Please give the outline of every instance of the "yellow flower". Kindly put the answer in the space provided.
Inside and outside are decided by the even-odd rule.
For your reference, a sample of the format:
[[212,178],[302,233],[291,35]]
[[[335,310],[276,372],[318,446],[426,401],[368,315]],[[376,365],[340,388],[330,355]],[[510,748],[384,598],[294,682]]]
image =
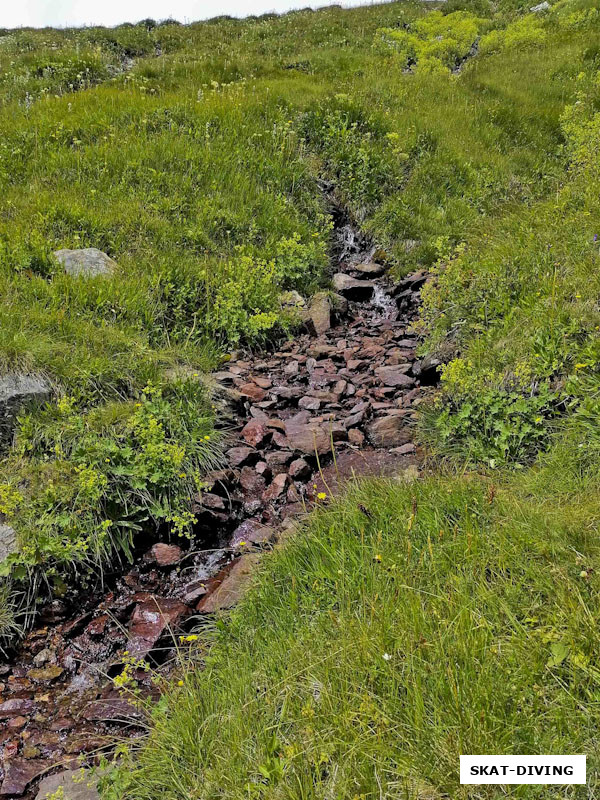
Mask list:
[[179,680],[177,685],[180,687],[183,687],[184,686],[184,682],[183,680]]
[[325,500],[327,496],[328,495],[324,492],[319,492],[317,495],[317,499],[321,500]]
[[535,418],[535,422],[538,423],[542,422],[543,417],[539,416]]
[[576,364],[575,365],[575,369],[577,370],[585,368],[590,365],[586,363],[578,363]]
[[240,541],[239,545],[241,546],[245,546],[247,544],[246,541]]
[[210,436],[209,435],[205,435],[204,438],[205,440],[209,440],[210,438]]
[[379,554],[377,554],[374,556],[374,560],[379,563],[382,562],[382,556]]

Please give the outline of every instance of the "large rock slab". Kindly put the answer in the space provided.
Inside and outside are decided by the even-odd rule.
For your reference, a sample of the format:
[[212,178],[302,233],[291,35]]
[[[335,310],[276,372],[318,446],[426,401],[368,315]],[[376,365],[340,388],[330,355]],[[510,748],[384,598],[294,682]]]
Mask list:
[[68,770],[45,778],[40,782],[36,800],[54,800],[57,796],[63,800],[99,800],[100,796],[97,787],[97,776],[92,776],[89,771],[82,769]]
[[234,562],[226,577],[213,593],[204,598],[197,606],[197,610],[203,613],[214,613],[220,610],[227,610],[237,604],[248,588],[260,560],[260,553],[250,553],[242,556]]
[[349,300],[362,301],[368,301],[372,296],[376,285],[372,281],[364,280],[358,280],[344,273],[336,273],[333,277],[333,285],[336,291]]
[[10,445],[16,422],[16,418],[23,406],[40,404],[50,399],[51,393],[50,383],[41,375],[26,375],[15,373],[11,373],[0,377],[0,444],[4,446]]
[[394,387],[411,387],[415,385],[415,379],[405,374],[410,365],[395,365],[393,366],[385,366],[375,369],[375,373],[377,377],[385,386]]
[[23,795],[31,781],[43,772],[49,765],[48,761],[32,760],[17,758],[12,760],[8,763],[0,790],[0,796],[14,797]]
[[301,453],[305,455],[324,455],[331,450],[331,436],[324,426],[313,424],[299,420],[292,419],[285,422],[285,432],[288,446],[293,450]]
[[64,268],[65,272],[74,277],[82,276],[87,277],[110,276],[117,267],[116,262],[105,253],[96,248],[87,248],[74,250],[66,249],[62,249],[54,252],[54,256]]

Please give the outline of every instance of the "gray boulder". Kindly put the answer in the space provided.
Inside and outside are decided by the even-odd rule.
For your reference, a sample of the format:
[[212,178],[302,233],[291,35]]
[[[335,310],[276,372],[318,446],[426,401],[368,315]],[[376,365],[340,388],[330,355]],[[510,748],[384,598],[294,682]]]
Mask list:
[[16,534],[13,528],[3,523],[0,523],[0,563],[4,562],[10,555],[18,551]]
[[537,13],[543,12],[550,9],[550,3],[545,0],[542,2],[530,8],[531,13],[532,12]]
[[64,268],[66,273],[74,277],[80,276],[89,277],[105,276],[111,275],[117,267],[117,263],[105,253],[95,248],[87,248],[74,250],[64,249],[55,251],[54,255]]
[[99,775],[106,771],[99,769],[94,777],[88,770],[78,769],[65,771],[44,778],[39,785],[36,800],[48,800],[59,797],[63,800],[99,800],[100,796],[97,787],[97,780]]
[[51,386],[45,378],[39,375],[22,375],[13,373],[0,377],[0,444],[5,446],[11,443],[17,415],[22,407],[27,404],[40,404],[50,399],[51,391]]

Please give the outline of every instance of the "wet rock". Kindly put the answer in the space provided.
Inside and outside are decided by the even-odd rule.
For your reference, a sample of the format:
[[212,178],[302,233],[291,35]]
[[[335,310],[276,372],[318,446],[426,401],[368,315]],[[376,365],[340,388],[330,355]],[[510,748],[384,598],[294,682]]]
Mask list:
[[106,630],[109,620],[109,616],[106,614],[102,614],[91,621],[86,628],[86,633],[92,637],[96,637],[103,636]]
[[318,292],[313,297],[309,309],[309,326],[310,332],[317,336],[323,334],[329,330],[331,326],[331,314],[332,308],[327,292]]
[[58,797],[62,800],[99,800],[100,796],[97,787],[98,774],[92,775],[89,771],[82,769],[64,771],[44,778],[40,783],[35,800],[53,800]]
[[33,700],[22,698],[13,698],[0,703],[0,719],[5,719],[25,715],[33,711],[35,705]]
[[45,378],[39,375],[27,375],[12,373],[0,377],[0,445],[5,446],[9,444],[12,438],[17,415],[23,406],[39,405],[51,398],[51,386]]
[[360,301],[368,301],[372,296],[376,285],[372,281],[357,280],[344,273],[336,273],[333,277],[333,286],[338,293],[350,300]]
[[239,601],[251,583],[252,575],[259,564],[260,554],[253,553],[243,555],[233,563],[231,570],[223,581],[214,592],[201,601],[196,609],[203,613],[213,613],[231,608]]
[[289,474],[292,479],[297,480],[301,480],[308,479],[310,476],[312,471],[308,463],[303,458],[299,458],[292,461],[289,467]]
[[251,419],[244,427],[241,432],[243,439],[250,445],[256,448],[262,447],[272,434],[272,433],[264,424],[261,420],[255,419]]
[[15,758],[9,762],[6,768],[5,776],[0,789],[0,796],[22,796],[31,782],[49,766],[48,762],[36,760],[17,759]]
[[164,543],[156,543],[146,555],[146,560],[151,563],[155,563],[162,567],[172,566],[178,563],[181,559],[183,555],[182,549],[176,545],[172,545]]
[[27,673],[28,677],[33,680],[39,682],[49,682],[55,680],[63,674],[64,670],[63,668],[57,665],[52,665],[41,668],[34,668]]
[[231,543],[231,547],[238,547],[243,542],[251,544],[265,544],[270,542],[274,537],[274,528],[262,524],[256,520],[251,519],[245,521],[237,527],[232,536]]
[[262,498],[265,503],[273,502],[279,498],[284,494],[289,482],[289,475],[285,473],[280,473],[274,477],[273,481],[263,494]]
[[408,442],[411,438],[410,431],[402,417],[396,416],[385,416],[372,421],[367,428],[367,433],[371,441],[375,446],[389,448],[398,447]]
[[74,277],[82,276],[87,277],[108,276],[112,274],[117,267],[116,262],[105,253],[96,248],[86,248],[73,250],[65,249],[59,250],[54,252],[54,256],[64,268],[65,272]]
[[136,606],[130,622],[127,649],[132,656],[140,658],[146,656],[153,648],[166,631],[174,629],[188,609],[182,602],[171,598],[153,597]]
[[405,365],[396,365],[394,366],[386,366],[375,369],[375,373],[377,377],[385,386],[394,387],[413,387],[415,383],[415,379],[405,374]]

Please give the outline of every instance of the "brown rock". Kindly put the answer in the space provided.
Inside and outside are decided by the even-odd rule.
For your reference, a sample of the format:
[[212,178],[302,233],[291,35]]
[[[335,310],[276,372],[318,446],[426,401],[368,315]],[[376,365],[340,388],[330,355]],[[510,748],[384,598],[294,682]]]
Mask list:
[[32,700],[23,698],[13,698],[0,703],[0,719],[6,719],[30,713],[34,707],[34,703]]
[[61,772],[47,777],[42,780],[39,786],[36,800],[48,800],[59,797],[63,800],[99,800],[100,796],[97,787],[98,774],[93,776],[87,771],[83,769],[75,769]]
[[254,402],[259,402],[265,399],[267,392],[252,381],[244,384],[238,388],[240,393]]
[[57,665],[52,665],[42,668],[34,668],[27,673],[29,678],[36,681],[47,682],[54,680],[62,675],[64,669]]
[[36,760],[14,759],[7,764],[5,775],[0,791],[0,796],[20,796],[24,794],[31,781],[45,770],[49,766],[48,762]]
[[276,475],[272,482],[263,494],[262,498],[265,503],[272,502],[278,499],[285,491],[289,482],[289,475],[285,473],[281,473]]
[[152,597],[136,606],[130,622],[127,649],[132,656],[140,658],[148,654],[166,631],[175,628],[178,622],[188,609],[183,603],[172,598]]
[[18,716],[13,718],[8,721],[7,726],[10,730],[18,730],[24,727],[27,722],[27,718],[23,716]]
[[352,265],[352,270],[362,275],[367,275],[373,278],[382,276],[386,270],[386,266],[373,262],[364,262],[366,263]]
[[256,452],[254,448],[243,446],[238,446],[229,449],[226,453],[227,460],[232,467],[239,467],[249,463],[256,454]]
[[307,410],[319,410],[321,402],[318,398],[309,396],[307,395],[299,400],[298,407]]
[[238,547],[243,542],[251,544],[265,544],[273,540],[275,532],[272,527],[262,524],[256,520],[251,519],[245,521],[238,526],[232,535],[231,544],[232,547]]
[[353,428],[348,431],[348,439],[351,444],[359,447],[363,445],[365,438],[364,434],[357,428]]
[[302,458],[298,458],[291,462],[289,469],[289,474],[292,479],[297,480],[301,480],[308,479],[310,476],[312,471],[308,463]]
[[323,456],[331,450],[331,443],[329,435],[323,427],[305,422],[296,422],[293,420],[286,421],[286,437],[289,444],[292,448],[306,455],[313,455],[316,453]]
[[234,606],[244,594],[250,584],[252,577],[259,563],[260,553],[251,553],[243,555],[235,561],[227,576],[214,592],[202,600],[196,609],[203,613],[215,613],[216,611],[228,609]]
[[258,448],[264,444],[269,438],[272,435],[271,432],[261,420],[255,419],[251,419],[241,431],[241,435],[248,444]]
[[160,566],[165,567],[175,565],[181,560],[183,553],[182,549],[176,545],[172,545],[158,542],[152,547],[148,554],[148,560],[156,563]]
[[143,719],[144,715],[131,701],[124,697],[116,695],[112,695],[106,698],[100,699],[88,704],[85,708],[82,715],[83,719],[90,722],[96,722],[105,720],[127,724],[135,720]]
[[386,416],[375,420],[369,424],[367,431],[369,438],[375,446],[391,448],[400,446],[407,443],[411,437],[410,430],[401,416]]

